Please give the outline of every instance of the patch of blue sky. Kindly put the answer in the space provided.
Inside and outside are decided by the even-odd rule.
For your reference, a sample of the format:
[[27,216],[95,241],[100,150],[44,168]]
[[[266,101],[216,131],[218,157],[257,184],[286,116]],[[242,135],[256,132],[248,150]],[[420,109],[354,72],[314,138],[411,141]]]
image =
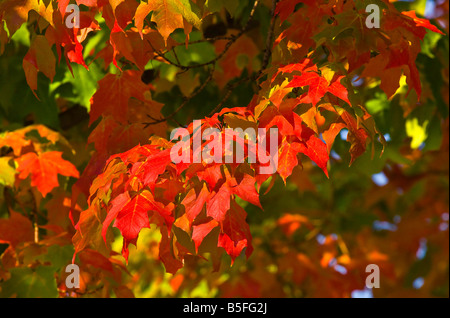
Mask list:
[[324,235],[320,234],[319,233],[316,237],[317,242],[321,245],[323,245],[325,243],[326,237]]
[[416,289],[420,289],[424,284],[424,279],[423,277],[419,277],[413,281],[413,288]]
[[347,274],[347,270],[344,266],[337,264],[338,265],[334,266],[334,269],[338,272],[343,275],[346,275]]
[[361,290],[356,290],[352,291],[351,296],[353,298],[373,298],[373,293],[371,289],[365,288],[367,289]]
[[388,231],[392,231],[392,232],[397,230],[397,226],[394,224],[390,223],[386,221],[378,221],[378,220],[373,222],[373,229],[377,231],[387,230]]
[[373,174],[372,177],[371,176],[373,182],[377,185],[381,187],[384,186],[389,183],[389,179],[387,177],[384,172],[379,172],[381,173]]
[[420,260],[423,260],[421,259],[425,258],[427,251],[427,240],[424,238],[423,237],[420,241],[419,247],[417,251],[416,252],[416,258]]
[[340,133],[340,137],[341,139],[346,141],[347,139],[348,133],[348,129],[345,129],[345,128],[341,130]]
[[331,157],[332,157],[337,160],[341,160],[341,158],[337,152],[333,150],[332,149],[330,153]]

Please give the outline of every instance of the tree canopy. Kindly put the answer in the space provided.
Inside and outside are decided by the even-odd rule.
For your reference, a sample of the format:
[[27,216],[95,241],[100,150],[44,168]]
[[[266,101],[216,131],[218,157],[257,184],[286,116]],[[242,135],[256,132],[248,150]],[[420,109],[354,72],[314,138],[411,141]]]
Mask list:
[[[0,297],[357,297],[361,292],[376,297],[448,297],[449,253],[449,181],[448,1],[317,0],[0,0]],[[80,267],[79,287],[68,286],[66,266],[73,263]],[[368,265],[379,268],[381,287],[367,288]]]

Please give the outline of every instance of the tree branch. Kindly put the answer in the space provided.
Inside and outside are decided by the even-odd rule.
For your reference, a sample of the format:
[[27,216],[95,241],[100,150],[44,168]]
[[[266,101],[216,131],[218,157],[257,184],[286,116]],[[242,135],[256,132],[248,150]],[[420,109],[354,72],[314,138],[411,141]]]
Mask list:
[[272,49],[274,38],[274,34],[275,24],[277,16],[275,14],[276,6],[279,0],[273,0],[272,2],[271,17],[271,23],[266,39],[266,47],[264,51],[264,54],[261,68],[257,74],[256,78],[258,78],[267,67],[272,54]]
[[152,122],[144,123],[142,123],[146,126],[143,128],[146,128],[152,125],[161,123],[174,118],[174,116],[188,104],[190,100],[196,96],[201,92],[204,90],[208,83],[212,80],[215,68],[214,64],[211,69],[208,77],[201,86],[197,89],[188,97],[184,97],[184,100],[182,104],[172,113],[166,117],[158,119],[156,119],[148,115],[146,116],[153,120]]
[[[214,64],[224,56],[230,48],[232,44],[236,42],[244,33],[248,31],[250,23],[253,19],[253,17],[260,0],[255,0],[249,17],[245,25],[239,32],[237,35],[232,35],[228,37],[220,37],[209,39],[201,40],[191,43],[199,43],[207,41],[228,39],[224,49],[218,56],[211,60],[207,62],[191,65],[182,65],[179,61],[176,55],[175,51],[175,47],[180,45],[175,46],[170,50],[163,53],[155,49],[152,44],[149,40],[147,40],[150,45],[157,56],[161,58],[166,61],[166,62],[183,70],[188,70],[190,69],[204,67],[209,65]],[[168,59],[165,55],[174,50],[174,54],[177,61],[175,62]]]
[[[271,23],[266,39],[266,46],[264,50],[263,60],[262,62],[261,69],[256,73],[251,76],[246,77],[232,84],[227,85],[228,89],[224,97],[218,105],[213,109],[209,115],[210,116],[217,112],[222,108],[224,104],[230,97],[232,92],[238,85],[247,80],[253,81],[258,79],[259,77],[267,67],[269,63],[272,53],[272,47],[274,39],[274,33],[276,18],[275,12],[277,4],[279,0],[272,0],[271,17]],[[249,19],[244,29],[248,28],[249,23],[253,16],[256,8],[260,0],[256,0]]]

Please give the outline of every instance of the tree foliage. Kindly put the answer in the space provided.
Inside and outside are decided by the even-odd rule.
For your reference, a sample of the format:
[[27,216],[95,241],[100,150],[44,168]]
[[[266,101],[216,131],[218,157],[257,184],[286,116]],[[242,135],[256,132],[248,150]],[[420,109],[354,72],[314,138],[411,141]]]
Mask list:
[[[381,271],[382,288],[372,290],[376,297],[448,296],[448,1],[435,8],[435,20],[426,19],[424,1],[290,0],[145,0],[0,0],[0,150],[0,296],[5,297],[104,297],[209,296],[232,297],[350,297],[354,291],[364,289],[367,264],[377,264]],[[180,142],[169,135],[174,128],[184,128],[189,160],[175,164],[170,154]],[[81,287],[72,290],[65,285],[65,266],[72,262],[81,267]],[[231,135],[230,128],[264,130],[265,144]],[[380,7],[380,28],[368,28],[369,4]],[[261,173],[275,163],[263,159],[276,140],[277,163],[270,174]],[[79,23],[68,28],[69,3],[80,8]],[[245,150],[243,163],[225,158],[236,147]],[[211,152],[212,140],[201,137],[213,128],[220,147]],[[199,159],[206,153],[216,156],[214,162]],[[222,140],[235,137],[231,150]],[[277,128],[275,139],[269,138],[270,128]]]

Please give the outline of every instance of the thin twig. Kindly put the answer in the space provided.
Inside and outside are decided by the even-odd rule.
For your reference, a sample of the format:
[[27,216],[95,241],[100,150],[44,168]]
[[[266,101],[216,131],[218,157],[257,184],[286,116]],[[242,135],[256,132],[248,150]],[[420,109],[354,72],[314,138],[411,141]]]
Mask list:
[[[154,122],[144,123],[146,129],[149,126],[167,121],[171,119],[182,109],[187,105],[189,101],[203,90],[209,81],[211,81],[215,67],[215,63],[221,59],[226,54],[230,48],[243,34],[249,30],[251,22],[253,19],[256,9],[260,2],[260,0],[255,0],[252,9],[244,27],[239,32],[237,35],[232,35],[228,37],[223,37],[196,41],[189,43],[191,44],[220,39],[221,40],[228,39],[228,41],[220,54],[213,59],[207,62],[190,65],[182,65],[179,60],[174,47],[170,50],[163,53],[154,48],[151,42],[148,39],[148,42],[157,56],[163,59],[168,63],[185,71],[190,69],[204,67],[209,65],[213,65],[210,75],[200,88],[187,98],[185,98],[183,102],[173,113],[166,117],[159,119],[152,118],[151,116],[147,115]],[[259,75],[258,76],[246,77],[232,84],[227,84],[227,91],[224,97],[211,113],[212,114],[221,109],[224,104],[229,98],[236,87],[244,81],[255,78],[256,79]],[[275,8],[277,0],[274,0],[271,16],[272,16],[272,23],[267,42],[273,42],[274,16]],[[169,59],[164,55],[173,50],[176,62]],[[267,48],[268,44],[266,44],[265,59],[263,60],[267,60],[265,67],[267,67],[268,59],[269,61],[271,51],[267,54]],[[263,69],[261,69],[258,74],[262,73]],[[266,55],[270,55],[267,58]]]
[[173,49],[173,53],[176,60],[178,64],[181,64],[177,54],[176,53],[175,46]]
[[242,78],[239,80],[231,84],[227,84],[227,91],[222,99],[218,105],[209,113],[208,117],[210,117],[220,110],[231,95],[234,89],[241,84],[246,81],[252,79],[252,77],[247,77],[249,76]]
[[253,6],[248,19],[247,20],[246,24],[243,29],[243,32],[247,31],[249,27],[250,23],[252,20],[257,7],[259,4],[260,0],[256,0]]
[[199,68],[214,64],[224,56],[230,48],[232,44],[236,42],[236,40],[240,38],[244,33],[248,31],[251,22],[253,18],[255,12],[260,0],[255,0],[254,4],[250,13],[250,15],[246,22],[245,26],[241,29],[237,35],[233,35],[226,37],[228,41],[225,46],[221,53],[213,59],[207,62],[190,65],[182,65],[178,60],[177,56],[175,55],[177,62],[172,61],[165,56],[165,55],[171,51],[175,52],[174,47],[170,50],[163,53],[155,49],[152,44],[149,40],[147,40],[150,45],[157,56],[163,59],[168,63],[181,69],[186,70],[194,68]]
[[[259,77],[267,67],[269,63],[270,58],[272,54],[272,47],[274,39],[274,33],[276,18],[275,11],[278,0],[272,0],[271,19],[271,24],[267,35],[266,42],[266,46],[264,52],[263,60],[261,65],[261,69],[256,73],[251,76],[242,79],[232,84],[227,85],[228,89],[225,95],[219,104],[210,112],[209,116],[211,116],[222,108],[224,104],[229,98],[233,90],[240,84],[244,81],[249,80],[253,81],[259,78]],[[246,24],[243,30],[247,28],[254,14],[256,8],[259,2],[260,1],[256,0],[249,19]]]
[[142,123],[146,126],[143,128],[146,128],[152,125],[164,122],[168,120],[173,119],[175,115],[187,105],[191,99],[198,95],[198,94],[204,90],[208,83],[212,80],[215,68],[214,64],[210,71],[208,78],[203,82],[201,86],[194,91],[189,97],[184,97],[184,101],[183,102],[175,111],[166,117],[158,119],[156,119],[148,115],[146,116],[153,120],[153,122],[146,123]]
[[149,40],[147,40],[150,45],[158,57],[159,57],[165,60],[166,62],[183,70],[187,70],[195,68],[199,68],[214,64],[224,56],[231,46],[242,34],[240,32],[238,35],[230,37],[232,38],[228,41],[224,49],[218,56],[211,60],[207,62],[190,65],[183,65],[177,62],[172,61],[164,55],[171,51],[168,51],[164,53],[163,53],[155,49]]
[[[232,39],[230,36],[216,36],[218,37],[206,38],[189,42],[188,45],[192,45],[197,44],[208,42],[214,42],[220,40],[228,40],[228,41]],[[183,43],[177,43],[172,45],[173,47],[184,46],[187,44]]]
[[208,116],[209,117],[210,117],[220,110],[223,106],[225,103],[229,98],[235,87],[233,84],[233,87],[230,85],[225,95],[217,106],[212,110]]
[[263,62],[262,60],[261,68],[258,72],[256,76],[257,79],[267,67],[272,54],[272,47],[274,39],[274,33],[276,18],[277,18],[275,14],[276,6],[278,2],[278,0],[273,0],[272,2],[271,17],[272,21],[266,38],[266,47],[264,51]]
[[30,191],[33,199],[34,205],[34,207],[31,212],[32,212],[33,219],[34,237],[34,241],[36,244],[39,243],[39,233],[38,218],[38,214],[39,206],[37,201],[35,192],[34,192],[32,188]]

